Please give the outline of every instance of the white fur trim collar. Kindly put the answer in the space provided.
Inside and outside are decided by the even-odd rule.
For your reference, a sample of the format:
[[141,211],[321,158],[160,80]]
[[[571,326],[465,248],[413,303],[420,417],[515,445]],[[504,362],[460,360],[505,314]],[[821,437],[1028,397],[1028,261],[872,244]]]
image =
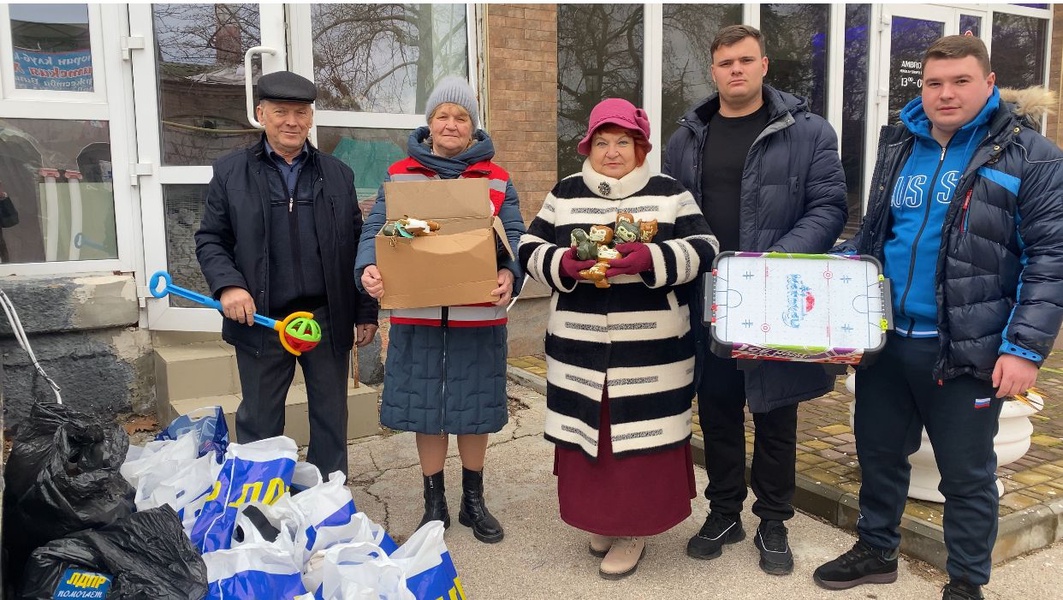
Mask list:
[[618,200],[625,198],[641,190],[649,182],[650,174],[648,163],[644,163],[620,179],[615,179],[596,172],[590,165],[589,159],[585,159],[582,169],[582,177],[585,184],[595,195],[604,198]]

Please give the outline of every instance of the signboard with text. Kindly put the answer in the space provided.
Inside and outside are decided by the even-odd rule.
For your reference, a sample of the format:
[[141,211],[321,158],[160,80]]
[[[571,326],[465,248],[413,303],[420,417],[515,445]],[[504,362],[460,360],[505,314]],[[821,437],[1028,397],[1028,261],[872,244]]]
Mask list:
[[65,52],[46,52],[30,50],[16,47],[14,51],[14,72],[17,89],[86,92],[93,92],[93,70],[91,53],[89,49]]

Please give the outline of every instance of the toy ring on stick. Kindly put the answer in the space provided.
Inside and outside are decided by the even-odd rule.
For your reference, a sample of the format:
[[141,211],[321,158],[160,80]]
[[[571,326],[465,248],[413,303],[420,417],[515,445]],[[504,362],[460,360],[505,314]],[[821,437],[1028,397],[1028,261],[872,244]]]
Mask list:
[[[253,315],[254,323],[270,328],[278,332],[281,345],[290,353],[297,356],[316,347],[321,338],[320,326],[313,318],[313,313],[300,311],[292,313],[280,321],[256,313]],[[210,297],[173,285],[171,275],[165,271],[157,271],[152,276],[149,283],[149,290],[154,298],[163,298],[169,293],[217,310],[222,311],[221,303]],[[164,282],[163,287],[159,288],[160,282]]]

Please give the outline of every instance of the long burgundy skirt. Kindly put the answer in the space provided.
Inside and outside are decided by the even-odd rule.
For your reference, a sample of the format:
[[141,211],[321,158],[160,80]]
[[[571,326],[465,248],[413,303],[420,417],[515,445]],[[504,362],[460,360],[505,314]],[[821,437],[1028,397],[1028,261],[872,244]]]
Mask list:
[[561,519],[573,527],[596,534],[610,536],[652,536],[668,530],[691,515],[691,500],[697,496],[690,443],[658,452],[617,458],[612,453],[609,420],[609,401],[606,393],[602,401],[597,463],[578,450],[556,446],[554,472],[557,477]]

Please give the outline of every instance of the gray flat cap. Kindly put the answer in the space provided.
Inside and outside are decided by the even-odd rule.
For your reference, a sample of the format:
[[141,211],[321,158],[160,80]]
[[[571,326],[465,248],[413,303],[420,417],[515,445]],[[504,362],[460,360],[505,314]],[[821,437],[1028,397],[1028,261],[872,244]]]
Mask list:
[[316,87],[311,81],[297,74],[287,71],[282,71],[262,75],[258,81],[258,101],[267,100],[291,102],[313,103],[317,95]]

